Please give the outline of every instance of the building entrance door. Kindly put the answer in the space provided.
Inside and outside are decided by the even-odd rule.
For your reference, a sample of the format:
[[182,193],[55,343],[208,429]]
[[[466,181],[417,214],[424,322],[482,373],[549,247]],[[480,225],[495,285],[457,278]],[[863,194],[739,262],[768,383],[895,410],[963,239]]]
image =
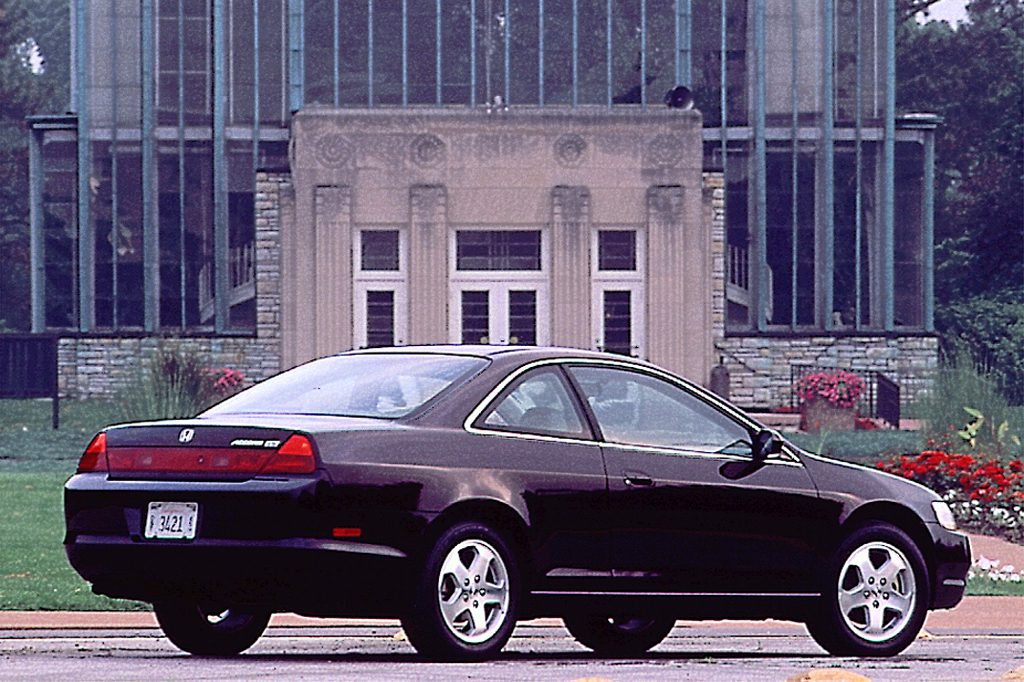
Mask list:
[[449,338],[452,343],[511,345],[545,345],[550,343],[549,271],[547,237],[543,230],[514,228],[510,229],[461,229],[452,231],[450,247],[455,257],[450,262]]
[[449,325],[450,339],[453,343],[474,344],[523,345],[544,345],[550,343],[550,328],[546,287],[544,283],[523,281],[509,282],[461,282],[453,285]]

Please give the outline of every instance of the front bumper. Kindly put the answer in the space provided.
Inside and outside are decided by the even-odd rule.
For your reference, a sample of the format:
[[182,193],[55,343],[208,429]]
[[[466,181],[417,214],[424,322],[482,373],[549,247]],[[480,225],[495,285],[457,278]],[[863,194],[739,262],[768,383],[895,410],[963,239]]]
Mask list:
[[931,565],[932,583],[932,609],[945,609],[955,607],[963,598],[966,587],[966,577],[971,565],[971,553],[969,541],[966,535],[948,530],[935,523],[930,523],[926,525],[931,536],[933,552]]

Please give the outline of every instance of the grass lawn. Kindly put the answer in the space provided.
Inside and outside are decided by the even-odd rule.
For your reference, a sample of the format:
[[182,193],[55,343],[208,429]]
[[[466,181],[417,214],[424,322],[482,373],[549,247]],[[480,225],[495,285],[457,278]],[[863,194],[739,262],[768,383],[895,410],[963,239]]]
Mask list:
[[[0,610],[118,610],[147,608],[145,604],[109,599],[92,594],[88,585],[69,566],[62,547],[63,527],[62,485],[75,469],[79,457],[95,432],[116,420],[114,408],[108,403],[97,401],[67,402],[62,407],[62,429],[54,432],[49,425],[49,401],[0,401],[0,560]],[[999,583],[977,577],[969,582],[968,594],[1003,594],[1024,595],[1024,583]],[[881,439],[877,442],[844,443],[843,451],[833,454],[855,460],[874,448],[899,447],[904,444]]]
[[116,610],[145,608],[145,605],[97,596],[90,591],[90,586],[75,573],[68,563],[62,545],[64,524],[63,519],[62,488],[70,470],[0,472],[0,529],[0,610]]
[[61,426],[59,430],[52,430],[50,418],[51,409],[49,400],[0,400],[0,472],[72,470],[93,435],[105,426],[117,421],[115,409],[109,401],[64,401],[61,405]]

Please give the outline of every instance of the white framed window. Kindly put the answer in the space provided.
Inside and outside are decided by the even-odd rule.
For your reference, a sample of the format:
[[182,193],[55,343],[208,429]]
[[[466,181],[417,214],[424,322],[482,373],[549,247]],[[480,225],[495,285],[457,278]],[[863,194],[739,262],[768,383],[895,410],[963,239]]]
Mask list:
[[592,330],[596,349],[642,358],[645,353],[646,306],[645,287],[646,236],[644,231],[629,227],[603,226],[592,232],[591,287],[591,310]]
[[547,233],[538,229],[495,229],[462,228],[451,231],[449,246],[451,255],[450,262],[449,338],[452,343],[478,343],[508,345],[544,345],[550,343],[550,309],[549,290],[550,262]]
[[408,258],[405,231],[394,227],[362,227],[356,230],[353,252],[353,324],[354,344],[356,348],[402,345],[408,342],[408,289],[407,280]]

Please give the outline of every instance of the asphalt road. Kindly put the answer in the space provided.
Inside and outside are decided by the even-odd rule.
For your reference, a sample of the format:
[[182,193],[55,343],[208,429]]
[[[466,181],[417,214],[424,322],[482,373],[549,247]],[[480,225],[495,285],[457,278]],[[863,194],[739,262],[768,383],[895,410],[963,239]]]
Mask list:
[[[154,628],[0,630],[0,680],[249,680],[262,678],[392,680],[612,680],[786,680],[815,669],[834,668],[855,673],[873,680],[1024,680],[1024,632],[943,631],[927,634],[901,655],[892,659],[870,660],[828,657],[796,624],[679,624],[668,639],[642,660],[598,660],[574,642],[555,620],[521,624],[502,658],[482,664],[436,664],[420,659],[391,622],[368,622],[322,627],[271,627],[257,645],[244,655],[229,659],[199,659],[180,653]],[[840,676],[828,679],[858,679]]]

